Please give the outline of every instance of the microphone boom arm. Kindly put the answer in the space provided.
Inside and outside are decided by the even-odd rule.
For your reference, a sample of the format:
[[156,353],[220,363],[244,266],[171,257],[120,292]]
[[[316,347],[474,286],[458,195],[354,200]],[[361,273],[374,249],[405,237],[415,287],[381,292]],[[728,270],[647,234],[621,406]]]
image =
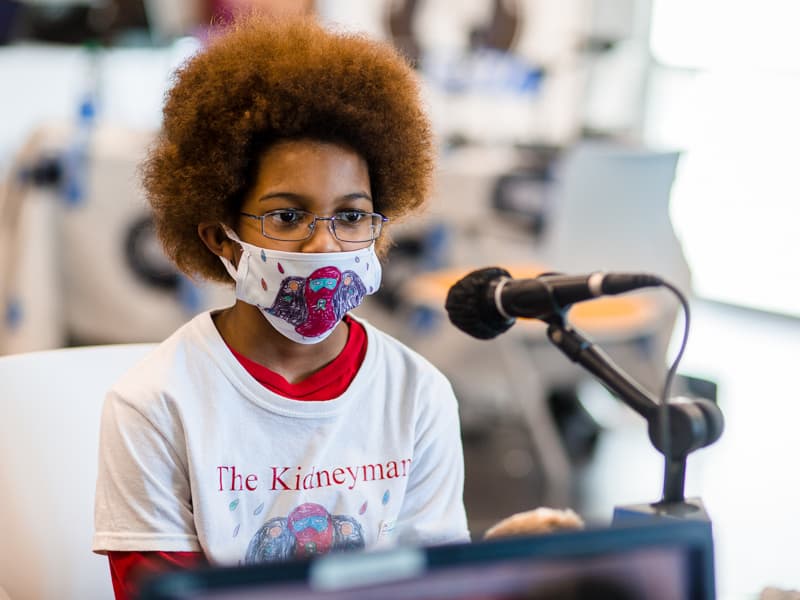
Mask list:
[[656,414],[658,402],[646,390],[618,366],[601,350],[594,344],[569,327],[550,322],[547,332],[549,340],[572,361],[578,363],[594,375],[617,395],[632,409],[649,422]]
[[[662,503],[683,502],[686,461],[688,454],[715,441],[722,432],[707,424],[709,420],[721,419],[721,413],[714,403],[706,402],[701,406],[688,399],[682,398],[667,404],[668,428],[662,428],[662,406],[652,395],[611,360],[604,352],[565,323],[561,312],[548,320],[547,334],[552,343],[572,361],[581,365],[601,381],[607,388],[647,421],[650,440],[655,448],[664,455],[665,465]],[[709,416],[709,411],[719,411]]]

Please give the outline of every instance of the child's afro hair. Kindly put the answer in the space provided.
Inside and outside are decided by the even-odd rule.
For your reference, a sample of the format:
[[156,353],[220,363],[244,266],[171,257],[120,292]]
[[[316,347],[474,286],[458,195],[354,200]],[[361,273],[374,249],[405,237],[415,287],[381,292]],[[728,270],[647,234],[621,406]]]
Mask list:
[[[282,139],[309,139],[346,144],[367,160],[375,210],[395,220],[423,204],[430,190],[435,151],[430,123],[421,105],[418,77],[403,57],[390,46],[358,34],[329,31],[309,18],[280,21],[251,17],[238,21],[219,34],[177,71],[165,102],[162,129],[142,166],[143,186],[153,210],[156,229],[168,255],[185,274],[220,281],[230,281],[221,261],[202,243],[197,230],[198,223],[218,221],[233,225],[244,197],[253,179],[259,155],[269,144]],[[386,251],[387,240],[379,239],[379,251]]]

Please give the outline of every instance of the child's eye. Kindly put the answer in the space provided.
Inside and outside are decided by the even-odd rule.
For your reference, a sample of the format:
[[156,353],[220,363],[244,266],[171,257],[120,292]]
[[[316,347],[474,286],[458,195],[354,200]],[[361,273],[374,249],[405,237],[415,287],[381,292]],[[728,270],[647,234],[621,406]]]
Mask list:
[[280,210],[271,211],[265,215],[266,222],[272,225],[283,226],[302,224],[308,220],[306,211],[290,209],[282,209]]
[[336,218],[342,223],[347,225],[351,225],[359,223],[367,217],[368,213],[358,210],[350,210],[348,211],[342,211],[336,214]]

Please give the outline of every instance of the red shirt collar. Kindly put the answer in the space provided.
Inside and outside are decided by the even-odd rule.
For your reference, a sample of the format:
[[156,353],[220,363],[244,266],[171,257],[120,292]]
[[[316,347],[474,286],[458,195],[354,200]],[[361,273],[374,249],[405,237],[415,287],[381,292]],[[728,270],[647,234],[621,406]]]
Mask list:
[[338,397],[345,392],[357,373],[366,355],[367,343],[366,331],[362,325],[346,314],[343,320],[349,327],[347,342],[341,353],[330,363],[300,382],[293,384],[280,375],[260,364],[251,360],[228,346],[233,354],[250,375],[271,391],[282,396],[297,400],[320,401],[330,400]]

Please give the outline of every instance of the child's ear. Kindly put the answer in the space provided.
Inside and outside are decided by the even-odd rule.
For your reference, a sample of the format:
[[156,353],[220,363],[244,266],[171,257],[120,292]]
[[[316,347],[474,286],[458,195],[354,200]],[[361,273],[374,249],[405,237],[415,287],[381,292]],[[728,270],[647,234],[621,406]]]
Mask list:
[[197,225],[198,235],[209,250],[218,256],[224,257],[236,266],[238,260],[238,254],[237,249],[239,245],[230,239],[219,222],[204,222]]

